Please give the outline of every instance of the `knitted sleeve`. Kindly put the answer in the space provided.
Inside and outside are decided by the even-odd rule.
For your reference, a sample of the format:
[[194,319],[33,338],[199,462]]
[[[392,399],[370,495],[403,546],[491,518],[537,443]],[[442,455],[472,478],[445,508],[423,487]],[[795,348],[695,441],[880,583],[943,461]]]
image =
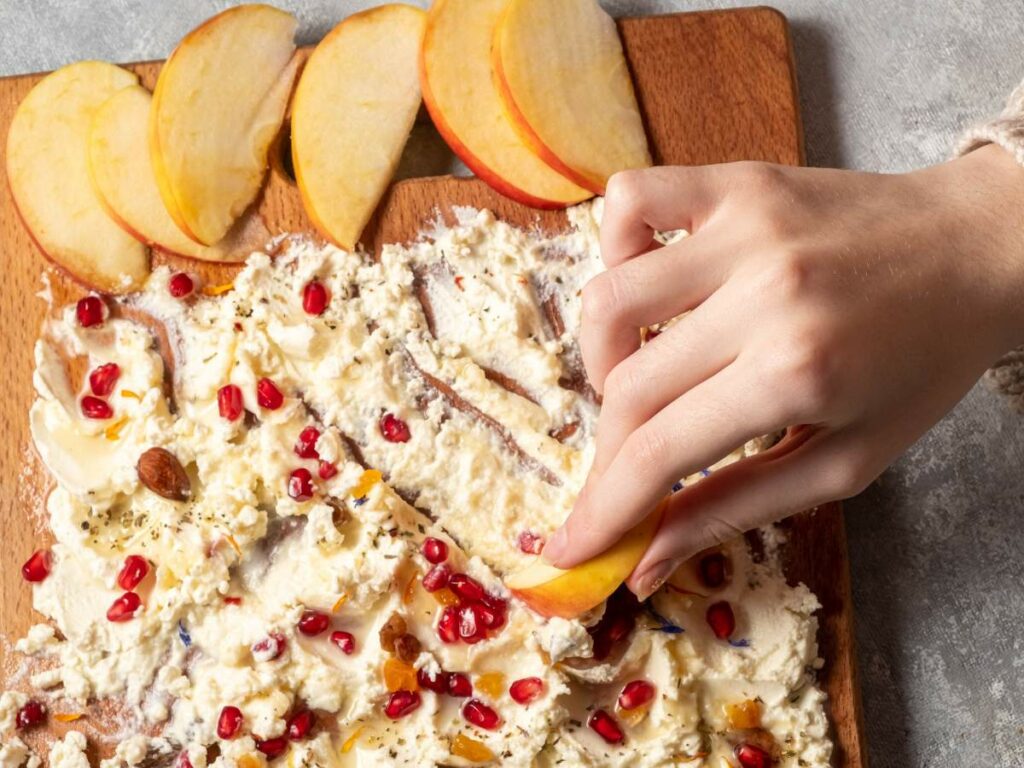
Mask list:
[[[988,144],[997,144],[1013,155],[1019,164],[1024,165],[1024,82],[1011,95],[1003,112],[997,118],[970,128],[961,138],[956,149],[958,156]],[[995,390],[1007,396],[1015,409],[1024,412],[1024,345],[1003,356],[985,375],[985,381]]]

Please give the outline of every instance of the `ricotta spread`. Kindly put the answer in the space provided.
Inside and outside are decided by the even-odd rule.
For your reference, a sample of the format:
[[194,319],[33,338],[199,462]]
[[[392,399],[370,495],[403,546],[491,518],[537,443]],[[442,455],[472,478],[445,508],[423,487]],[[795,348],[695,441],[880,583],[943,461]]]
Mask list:
[[[576,344],[580,288],[598,270],[598,203],[570,210],[570,231],[553,237],[511,228],[485,211],[460,211],[456,226],[439,226],[411,246],[385,246],[379,260],[294,238],[281,243],[276,257],[255,253],[223,295],[172,299],[167,269],[156,269],[145,290],[97,327],[81,328],[71,306],[46,326],[37,347],[31,426],[36,447],[57,483],[46,503],[53,537],[51,573],[33,587],[34,606],[46,619],[17,643],[17,650],[39,660],[31,695],[56,710],[87,712],[99,698],[119,697],[135,719],[104,767],[152,764],[254,768],[275,760],[293,766],[471,765],[489,761],[511,766],[736,766],[735,747],[749,738],[773,752],[776,766],[828,766],[831,748],[822,692],[815,686],[817,601],[806,588],[788,586],[774,557],[755,563],[742,537],[721,547],[729,577],[715,587],[675,580],[642,606],[619,594],[632,630],[611,648],[601,611],[583,621],[544,620],[509,597],[500,576],[526,564],[519,537],[550,535],[570,508],[591,460],[597,406],[581,375]],[[508,601],[506,623],[479,643],[443,643],[437,628],[446,590],[428,594],[420,580],[430,566],[420,549],[428,535],[448,544],[451,569],[475,578],[495,601]],[[418,655],[402,664],[434,677],[442,670],[467,674],[477,698],[501,717],[495,729],[476,728],[462,714],[466,699],[419,690],[420,706],[395,720],[384,713],[393,685],[381,671],[394,662],[380,630],[397,613],[418,641]],[[84,419],[64,361],[72,356],[119,367],[108,420]],[[191,492],[185,502],[164,498],[139,481],[138,456],[155,446],[173,453],[189,478]],[[13,722],[29,695],[12,691],[0,698],[0,766],[38,765]],[[117,577],[129,554],[146,558],[150,571],[134,589],[142,605],[127,621],[108,621],[107,610],[124,592]],[[86,767],[87,738],[74,725],[48,752],[51,767]],[[657,695],[638,710],[615,711],[622,685],[635,679],[651,682]],[[716,637],[704,616],[711,601],[728,601],[737,623],[730,640]],[[317,723],[307,737],[287,739],[279,757],[269,742],[285,735],[290,716],[307,709]],[[134,310],[156,317],[167,331],[173,371],[168,371],[148,326],[128,318]],[[615,718],[626,738],[611,745],[586,725],[599,707]],[[331,301],[319,317],[303,311],[303,289],[313,279],[325,285]],[[246,415],[231,421],[221,415],[217,393],[228,384],[239,387]],[[509,684],[529,676],[543,681],[540,697],[524,706],[509,697]],[[218,721],[225,706],[238,707],[243,723],[234,738],[218,737]],[[309,636],[297,627],[309,610],[328,616],[329,630]],[[301,467],[313,478],[313,498],[289,492],[291,474]],[[315,458],[300,458],[294,447],[301,431],[316,428]],[[407,439],[389,440],[380,426],[385,413],[405,425]],[[257,395],[261,380],[271,380],[284,401],[274,408]],[[328,638],[334,631],[352,633],[355,651],[347,653]]]

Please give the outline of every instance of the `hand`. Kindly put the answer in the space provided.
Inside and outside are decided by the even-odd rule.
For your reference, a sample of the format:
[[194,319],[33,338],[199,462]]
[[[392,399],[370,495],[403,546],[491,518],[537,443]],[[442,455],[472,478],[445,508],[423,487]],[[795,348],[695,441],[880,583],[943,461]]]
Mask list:
[[[949,163],[899,176],[745,163],[691,168],[658,168],[617,174],[608,186],[600,246],[607,270],[584,287],[581,345],[591,383],[603,396],[593,468],[568,521],[552,538],[543,555],[555,565],[568,568],[605,550],[646,515],[678,479],[708,466],[751,438],[800,424],[775,448],[727,467],[673,495],[663,525],[627,584],[643,598],[655,590],[679,563],[706,547],[823,502],[855,495],[948,411],[1001,354],[1024,340],[1024,170],[1001,148],[989,146]],[[691,313],[641,348],[638,329]],[[656,248],[653,232],[683,228],[694,234],[670,245]]]

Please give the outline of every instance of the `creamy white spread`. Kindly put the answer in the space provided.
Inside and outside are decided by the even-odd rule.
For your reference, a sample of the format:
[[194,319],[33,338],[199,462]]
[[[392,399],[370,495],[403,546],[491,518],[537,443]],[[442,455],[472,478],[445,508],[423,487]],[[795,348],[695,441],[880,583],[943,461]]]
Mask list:
[[[127,318],[108,318],[100,327],[80,328],[72,306],[47,325],[37,346],[31,426],[37,450],[57,481],[46,505],[53,536],[51,575],[33,588],[34,606],[46,619],[17,643],[17,650],[39,660],[31,694],[54,711],[87,712],[97,698],[120,697],[136,722],[104,767],[186,759],[195,768],[264,765],[255,741],[284,734],[289,713],[309,707],[319,720],[310,738],[294,741],[277,761],[293,766],[469,765],[452,750],[460,734],[486,746],[502,766],[731,766],[742,735],[729,720],[727,705],[755,700],[781,766],[827,766],[831,749],[822,693],[815,685],[817,600],[804,586],[788,587],[774,557],[755,564],[742,538],[725,545],[732,578],[709,598],[665,587],[641,611],[625,649],[596,662],[592,635],[582,621],[544,620],[511,599],[506,626],[478,645],[442,643],[435,627],[441,606],[416,581],[429,567],[419,549],[426,535],[448,542],[452,568],[477,578],[492,595],[508,599],[500,577],[528,562],[516,542],[523,531],[546,537],[563,521],[590,463],[597,410],[585,386],[573,386],[580,288],[600,267],[596,205],[571,210],[572,229],[555,238],[513,229],[484,212],[461,211],[458,225],[435,230],[408,247],[386,246],[379,261],[300,239],[286,241],[275,258],[255,253],[224,295],[176,300],[169,295],[167,269],[156,270],[144,293],[127,301],[165,325],[175,366],[170,386],[150,328]],[[397,611],[422,644],[416,668],[464,672],[484,687],[474,694],[498,712],[502,724],[491,732],[470,725],[459,712],[464,700],[421,691],[422,706],[399,720],[385,718],[380,626]],[[63,360],[87,357],[89,370],[114,361],[121,369],[107,420],[83,419]],[[138,456],[153,446],[169,449],[186,469],[192,486],[187,502],[164,499],[138,481]],[[108,622],[105,611],[121,593],[116,577],[127,555],[143,555],[153,567],[137,590],[144,607],[128,622]],[[0,699],[0,766],[38,765],[13,722],[27,695],[11,691]],[[353,633],[357,650],[347,656],[323,636],[305,637],[295,626],[307,608],[329,614],[332,628]],[[658,692],[648,710],[615,714],[615,702],[624,682],[648,679]],[[50,766],[86,767],[86,737],[74,729],[50,748]],[[710,600],[727,600],[736,610],[734,642],[715,638],[703,616]],[[295,455],[298,433],[312,424],[322,432],[315,449],[338,473],[320,481],[317,462]],[[595,707],[619,717],[625,744],[610,746],[585,725]],[[229,422],[219,414],[217,392],[229,382],[240,387],[248,416]],[[511,700],[507,685],[526,676],[544,680],[543,695],[526,707]],[[321,317],[303,311],[303,287],[315,278],[326,286],[331,301]],[[317,494],[306,502],[288,496],[288,477],[299,466],[311,470]],[[236,739],[217,739],[217,718],[225,705],[240,707],[245,723]],[[385,411],[408,424],[408,442],[387,442],[378,423]],[[281,408],[260,407],[255,386],[270,378],[285,396]],[[275,631],[286,638],[286,651],[274,660],[252,647]],[[372,483],[367,467],[382,471],[385,482]]]

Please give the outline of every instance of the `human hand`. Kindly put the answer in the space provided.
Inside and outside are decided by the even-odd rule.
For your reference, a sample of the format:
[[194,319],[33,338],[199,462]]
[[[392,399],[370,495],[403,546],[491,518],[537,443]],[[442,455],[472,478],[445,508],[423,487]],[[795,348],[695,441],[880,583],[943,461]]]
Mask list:
[[[558,567],[570,567],[607,549],[647,514],[678,479],[706,467],[751,438],[802,424],[772,449],[724,468],[673,495],[663,524],[627,584],[643,598],[655,590],[683,560],[723,540],[823,502],[855,495],[954,405],[999,355],[1024,340],[1024,172],[1004,150],[990,145],[957,160],[910,174],[886,175],[746,163],[690,168],[658,168],[617,174],[609,183],[601,232],[602,256],[608,269],[584,287],[581,345],[591,383],[603,396],[593,468],[569,518],[548,543],[543,556]],[[686,317],[641,347],[639,329],[686,313]],[[683,228],[694,234],[670,245],[656,248],[653,232]]]

